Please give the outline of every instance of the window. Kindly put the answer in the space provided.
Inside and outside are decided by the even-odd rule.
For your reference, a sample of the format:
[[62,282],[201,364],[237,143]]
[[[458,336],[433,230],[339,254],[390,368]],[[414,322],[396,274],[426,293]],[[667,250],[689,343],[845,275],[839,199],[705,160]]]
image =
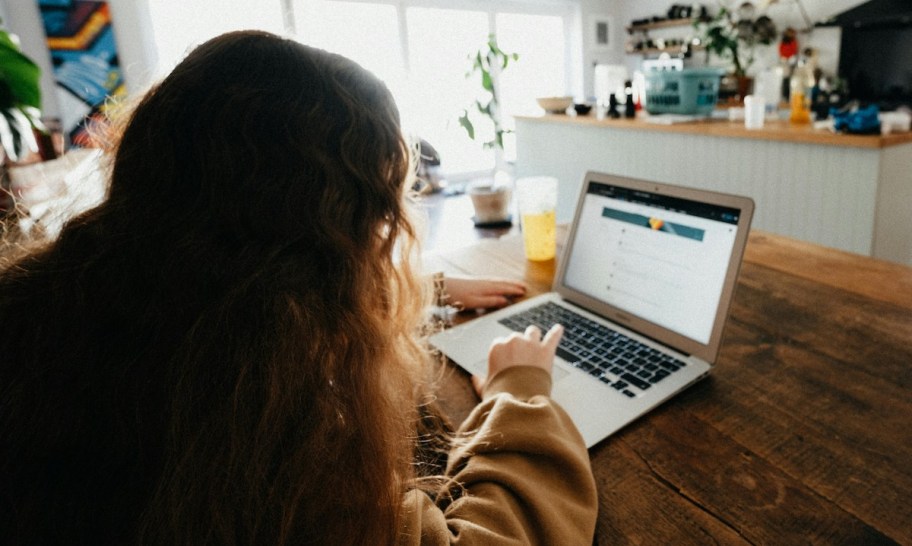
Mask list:
[[474,101],[478,84],[466,79],[468,64],[467,55],[486,42],[488,34],[488,18],[484,12],[414,7],[406,10],[407,18],[410,67],[407,90],[396,97],[403,114],[403,127],[428,141],[441,153],[441,169],[459,172],[487,170],[493,166],[493,154],[483,151],[479,142],[470,140],[457,121],[459,113]]
[[251,9],[249,0],[156,0],[148,2],[148,9],[158,54],[157,77],[165,76],[180,61],[189,50],[211,38],[228,31],[247,29],[258,29],[281,34],[285,32],[285,26],[282,15],[282,5],[280,1],[261,2],[257,4],[256,9]]
[[[570,94],[579,85],[571,81],[568,27],[574,19],[573,2],[566,0],[454,0],[447,2],[439,0],[275,0],[257,3],[257,9],[250,9],[244,0],[219,1],[217,9],[199,6],[210,2],[187,2],[183,0],[157,0],[149,3],[160,54],[160,72],[167,72],[187,48],[224,31],[241,28],[256,28],[293,35],[304,43],[339,53],[357,62],[386,82],[399,105],[404,130],[431,143],[441,155],[441,168],[451,180],[475,176],[494,167],[494,151],[482,149],[483,138],[471,141],[457,120],[462,111],[472,104],[481,87],[477,81],[465,79],[470,66],[468,56],[486,44],[489,33],[495,33],[502,50],[521,55],[518,63],[512,63],[500,78],[501,98],[505,128],[512,129],[512,115],[538,111],[534,97]],[[509,160],[515,157],[515,145],[507,135],[504,157]]]

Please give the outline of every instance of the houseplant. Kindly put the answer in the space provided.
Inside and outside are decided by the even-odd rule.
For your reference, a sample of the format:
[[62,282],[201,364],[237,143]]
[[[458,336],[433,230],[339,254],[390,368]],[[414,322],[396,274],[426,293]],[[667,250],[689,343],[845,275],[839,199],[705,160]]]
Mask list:
[[40,68],[33,61],[23,54],[14,37],[7,31],[0,29],[0,115],[0,144],[7,160],[15,162],[25,160],[29,155],[38,152],[38,144],[35,137],[35,131],[45,131],[40,119],[41,96],[40,85]]
[[506,53],[498,46],[495,35],[491,34],[483,47],[469,57],[471,66],[466,75],[467,78],[478,78],[482,88],[481,98],[476,98],[473,104],[462,112],[458,119],[459,123],[465,130],[470,139],[475,140],[478,133],[476,125],[482,119],[492,130],[486,134],[492,135],[490,139],[483,142],[484,149],[494,148],[497,155],[503,152],[503,134],[510,132],[503,127],[501,115],[497,82],[497,76],[508,67],[510,61],[517,61],[520,56],[516,53]]
[[753,6],[746,2],[735,14],[722,5],[716,15],[708,19],[698,19],[693,23],[698,32],[701,44],[707,52],[707,56],[713,54],[731,63],[731,74],[738,82],[738,94],[743,98],[749,89],[752,81],[748,75],[748,71],[753,63],[758,45],[770,45],[776,37],[775,25],[770,18],[764,15],[753,19]]

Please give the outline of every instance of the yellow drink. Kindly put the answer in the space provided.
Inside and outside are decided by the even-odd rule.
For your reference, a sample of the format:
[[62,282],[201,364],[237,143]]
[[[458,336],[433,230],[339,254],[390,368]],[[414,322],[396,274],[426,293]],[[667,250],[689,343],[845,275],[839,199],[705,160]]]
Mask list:
[[793,91],[790,97],[791,106],[790,121],[794,123],[807,123],[811,122],[809,104],[809,99],[803,92]]
[[552,210],[546,212],[520,215],[526,256],[528,260],[537,261],[543,261],[553,259],[556,254],[556,212]]

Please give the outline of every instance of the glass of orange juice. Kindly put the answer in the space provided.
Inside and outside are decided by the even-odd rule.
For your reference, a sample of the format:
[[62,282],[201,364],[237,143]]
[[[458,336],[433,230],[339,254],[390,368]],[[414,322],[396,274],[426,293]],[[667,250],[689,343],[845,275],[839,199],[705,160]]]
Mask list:
[[517,179],[515,186],[515,192],[523,236],[525,253],[528,260],[537,261],[544,261],[554,259],[556,252],[556,229],[557,179],[549,176],[536,176]]

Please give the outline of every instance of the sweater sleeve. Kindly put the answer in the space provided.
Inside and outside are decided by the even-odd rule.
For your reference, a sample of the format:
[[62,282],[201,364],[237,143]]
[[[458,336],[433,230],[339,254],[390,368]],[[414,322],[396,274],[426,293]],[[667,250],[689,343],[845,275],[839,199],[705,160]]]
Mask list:
[[447,475],[456,486],[446,489],[454,495],[439,494],[437,504],[425,492],[410,491],[404,507],[405,525],[399,544],[418,545],[463,544],[468,545],[532,544],[592,545],[597,511],[596,489],[587,451],[579,433],[565,412],[549,398],[552,377],[540,368],[521,366],[506,369],[496,375],[487,385],[481,401],[459,429],[460,440],[450,453]]

